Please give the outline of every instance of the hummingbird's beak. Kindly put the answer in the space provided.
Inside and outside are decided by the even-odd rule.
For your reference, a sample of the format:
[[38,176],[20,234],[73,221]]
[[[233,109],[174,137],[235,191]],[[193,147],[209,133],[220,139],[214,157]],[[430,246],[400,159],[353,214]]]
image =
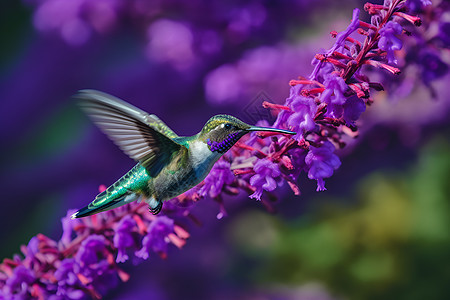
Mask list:
[[261,131],[272,132],[284,134],[289,134],[294,135],[297,133],[292,131],[280,129],[275,128],[271,128],[255,126],[251,126],[251,127],[245,130],[250,131]]

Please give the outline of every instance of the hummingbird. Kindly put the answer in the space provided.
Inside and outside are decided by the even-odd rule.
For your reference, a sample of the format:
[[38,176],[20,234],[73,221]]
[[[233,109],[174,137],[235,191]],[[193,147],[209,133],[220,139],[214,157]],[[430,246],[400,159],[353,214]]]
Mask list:
[[151,213],[158,214],[162,209],[163,201],[176,197],[200,183],[209,173],[215,162],[243,136],[248,133],[256,131],[265,131],[293,135],[297,133],[291,131],[273,128],[253,126],[247,124],[235,117],[228,115],[216,115],[209,119],[198,134],[191,136],[179,136],[155,115],[149,114],[134,106],[109,94],[94,90],[81,90],[72,97],[78,101],[81,108],[94,122],[120,149],[137,162],[134,167],[104,191],[97,195],[92,202],[72,215],[72,219],[84,217],[112,209],[143,198],[148,205]]

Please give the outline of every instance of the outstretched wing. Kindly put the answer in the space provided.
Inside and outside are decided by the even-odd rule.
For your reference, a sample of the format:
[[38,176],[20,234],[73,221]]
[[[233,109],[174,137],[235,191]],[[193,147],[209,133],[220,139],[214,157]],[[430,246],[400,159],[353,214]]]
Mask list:
[[172,130],[154,115],[150,115],[143,111],[111,95],[94,90],[81,90],[73,97],[78,100],[81,107],[93,120],[106,135],[128,155],[133,159],[141,163],[147,170],[150,176],[155,177],[167,163],[168,164],[173,153],[180,150],[184,146],[175,142],[170,138],[178,137]]

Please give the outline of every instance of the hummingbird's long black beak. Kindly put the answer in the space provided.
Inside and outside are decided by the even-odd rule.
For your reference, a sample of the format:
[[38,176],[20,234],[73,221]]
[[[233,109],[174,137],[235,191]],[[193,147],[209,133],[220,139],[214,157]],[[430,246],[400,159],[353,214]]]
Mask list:
[[288,134],[294,135],[297,133],[292,131],[275,128],[271,128],[255,126],[251,126],[251,127],[246,130],[249,131],[262,131],[273,132],[277,133]]

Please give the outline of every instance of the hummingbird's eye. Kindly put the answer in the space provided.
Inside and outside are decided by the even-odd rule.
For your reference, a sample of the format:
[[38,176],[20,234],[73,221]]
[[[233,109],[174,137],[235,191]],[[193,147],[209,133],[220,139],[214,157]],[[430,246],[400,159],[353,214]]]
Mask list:
[[224,127],[225,127],[225,129],[229,130],[230,128],[231,130],[232,126],[230,123],[226,123]]

